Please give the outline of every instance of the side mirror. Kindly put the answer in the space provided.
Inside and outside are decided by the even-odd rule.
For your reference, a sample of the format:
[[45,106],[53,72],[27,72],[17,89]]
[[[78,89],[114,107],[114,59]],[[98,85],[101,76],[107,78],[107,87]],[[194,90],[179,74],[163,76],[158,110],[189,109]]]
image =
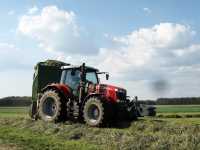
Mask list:
[[109,74],[106,74],[106,80],[110,79],[109,78]]

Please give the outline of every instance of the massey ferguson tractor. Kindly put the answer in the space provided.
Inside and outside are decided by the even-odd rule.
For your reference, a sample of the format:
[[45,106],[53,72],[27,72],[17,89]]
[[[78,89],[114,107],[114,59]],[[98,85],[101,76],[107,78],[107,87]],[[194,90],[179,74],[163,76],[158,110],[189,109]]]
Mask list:
[[[47,61],[38,63],[35,67],[34,79],[33,80],[32,98],[32,102],[30,114],[33,119],[41,119],[48,122],[58,122],[67,120],[80,121],[84,121],[87,125],[92,126],[102,126],[108,123],[110,123],[114,120],[125,119],[131,120],[135,119],[139,116],[141,116],[141,109],[135,100],[131,100],[127,97],[127,93],[125,89],[111,85],[101,84],[99,76],[101,74],[105,74],[107,80],[109,77],[108,73],[102,72],[95,68],[86,66],[84,62],[81,66],[75,66],[58,61],[52,60],[47,60]],[[153,107],[151,113],[151,114],[155,115],[155,111]]]

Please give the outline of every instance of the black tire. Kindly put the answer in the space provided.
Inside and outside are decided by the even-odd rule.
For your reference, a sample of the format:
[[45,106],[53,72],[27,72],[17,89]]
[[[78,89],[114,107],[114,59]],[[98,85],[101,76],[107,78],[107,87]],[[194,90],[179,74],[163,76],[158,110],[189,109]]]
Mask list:
[[50,91],[46,91],[42,96],[39,102],[39,108],[38,112],[41,119],[48,122],[56,122],[63,121],[64,117],[65,114],[64,114],[62,106],[63,105],[61,99],[61,98],[58,92],[54,90],[48,90]]
[[149,109],[149,114],[148,112],[149,116],[156,116],[156,112],[155,109]]
[[106,119],[105,114],[106,116],[105,111],[105,105],[102,100],[101,100],[97,97],[92,97],[88,99],[84,106],[83,112],[83,116],[84,120],[85,121],[87,125],[94,127],[98,126],[102,126],[105,122]]
[[132,108],[131,111],[128,112],[128,117],[129,121],[137,120],[138,114],[136,109],[134,108]]

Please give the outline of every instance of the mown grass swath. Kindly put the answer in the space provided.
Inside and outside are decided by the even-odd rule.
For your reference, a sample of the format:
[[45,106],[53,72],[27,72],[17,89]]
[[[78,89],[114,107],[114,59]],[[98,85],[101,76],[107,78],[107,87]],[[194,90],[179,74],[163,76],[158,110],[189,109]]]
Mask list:
[[116,125],[111,128],[93,128],[89,127],[84,124],[74,123],[69,122],[56,124],[52,123],[46,123],[42,121],[33,121],[27,117],[27,108],[0,108],[0,146],[3,145],[3,146],[7,145],[14,144],[15,148],[24,149],[93,149],[140,149],[200,149],[200,118],[158,118],[160,117],[150,118],[152,117],[141,118],[137,121],[132,122],[129,124],[125,122]]

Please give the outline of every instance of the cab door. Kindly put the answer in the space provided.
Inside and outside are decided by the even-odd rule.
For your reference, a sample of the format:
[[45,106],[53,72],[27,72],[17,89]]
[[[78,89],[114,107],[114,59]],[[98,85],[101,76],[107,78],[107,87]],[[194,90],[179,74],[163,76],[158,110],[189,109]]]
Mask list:
[[64,84],[68,85],[72,90],[74,95],[77,96],[78,96],[79,91],[80,79],[81,79],[80,76],[80,71],[76,69],[77,70],[71,69],[66,69],[68,70],[63,70],[61,79],[61,83]]

